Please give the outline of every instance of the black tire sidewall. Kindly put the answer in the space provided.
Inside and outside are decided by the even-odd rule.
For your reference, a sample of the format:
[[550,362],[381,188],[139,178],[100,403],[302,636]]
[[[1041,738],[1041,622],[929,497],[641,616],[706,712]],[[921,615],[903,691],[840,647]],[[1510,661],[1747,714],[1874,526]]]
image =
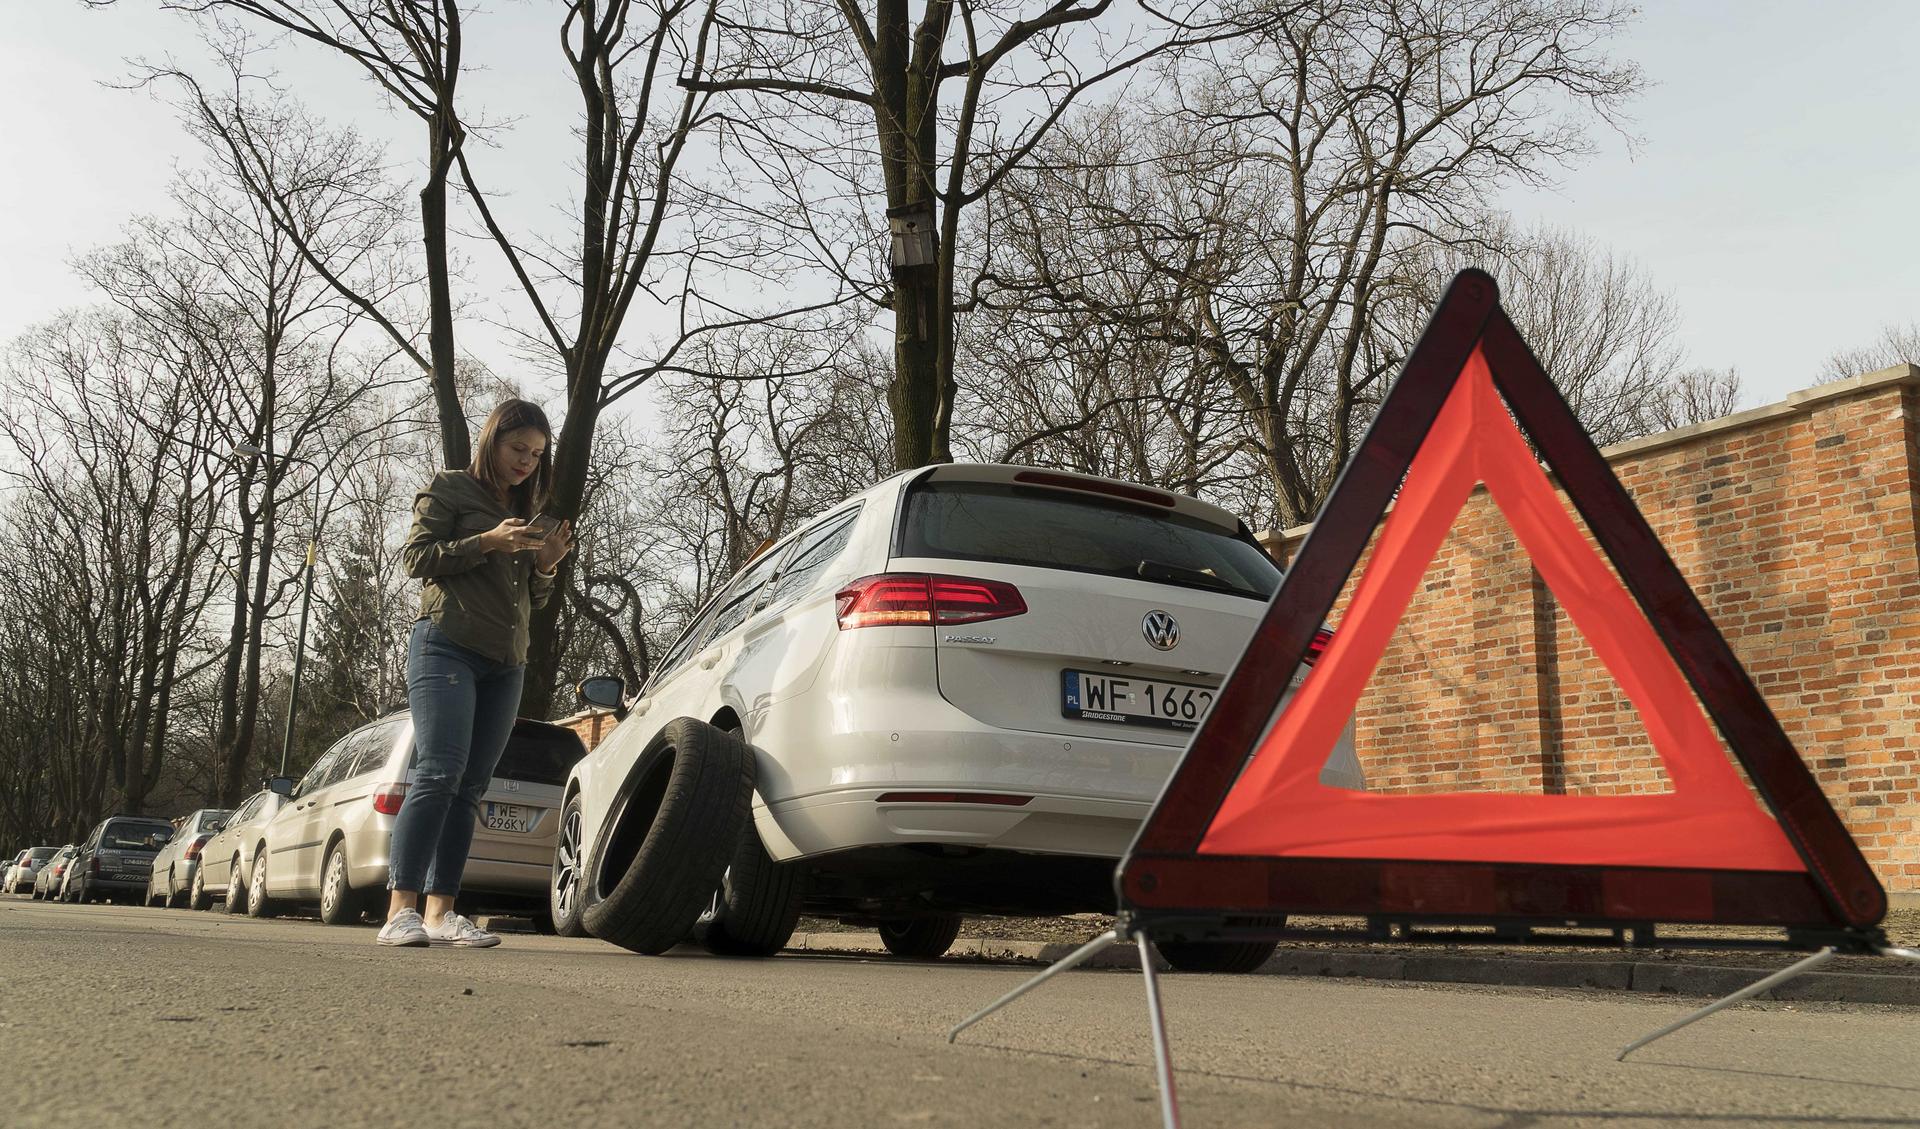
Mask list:
[[[668,774],[659,804],[630,865],[604,897],[581,913],[584,924],[597,937],[647,955],[665,952],[686,937],[711,901],[750,815],[753,780],[752,753],[739,738],[692,718],[679,718],[667,724],[635,764],[631,782],[633,787],[662,769]],[[629,829],[614,826],[600,839],[604,845]],[[625,820],[640,815],[623,811],[615,818]]]

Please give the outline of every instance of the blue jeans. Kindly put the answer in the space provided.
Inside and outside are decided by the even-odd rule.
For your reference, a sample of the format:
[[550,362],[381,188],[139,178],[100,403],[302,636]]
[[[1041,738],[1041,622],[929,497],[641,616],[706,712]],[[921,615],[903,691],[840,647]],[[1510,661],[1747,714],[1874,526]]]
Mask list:
[[395,890],[450,896],[457,894],[471,844],[480,802],[512,731],[520,703],[525,666],[504,664],[453,642],[427,617],[415,622],[408,649],[408,693],[414,729],[415,761],[413,780],[395,820],[391,837],[388,888]]

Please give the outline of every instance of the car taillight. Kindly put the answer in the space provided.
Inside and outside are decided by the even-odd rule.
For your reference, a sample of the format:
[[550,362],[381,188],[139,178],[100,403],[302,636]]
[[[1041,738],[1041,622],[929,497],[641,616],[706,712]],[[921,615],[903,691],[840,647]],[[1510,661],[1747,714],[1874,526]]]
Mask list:
[[1313,666],[1323,654],[1329,645],[1333,637],[1333,632],[1323,627],[1315,632],[1303,661],[1306,666]]
[[200,856],[202,848],[211,837],[211,835],[198,837],[191,842],[184,853],[184,858],[188,860],[197,860]]
[[402,782],[382,785],[373,793],[372,804],[377,813],[396,816],[401,809],[409,784]]
[[951,576],[895,573],[868,576],[853,581],[837,594],[837,620],[841,630],[876,626],[903,625],[949,626],[1017,616],[1029,610],[1015,586],[1001,582]]
[[91,873],[96,874],[100,873],[101,869],[101,864],[98,855],[91,857],[90,864],[90,869]]

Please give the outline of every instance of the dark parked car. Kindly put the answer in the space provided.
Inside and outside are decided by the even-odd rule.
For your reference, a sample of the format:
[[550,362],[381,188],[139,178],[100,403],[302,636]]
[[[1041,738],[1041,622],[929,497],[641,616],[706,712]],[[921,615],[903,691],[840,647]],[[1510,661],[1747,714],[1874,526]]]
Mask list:
[[120,898],[130,902],[143,897],[149,883],[154,859],[176,833],[168,820],[115,814],[97,825],[77,850],[67,885],[68,900],[82,902]]

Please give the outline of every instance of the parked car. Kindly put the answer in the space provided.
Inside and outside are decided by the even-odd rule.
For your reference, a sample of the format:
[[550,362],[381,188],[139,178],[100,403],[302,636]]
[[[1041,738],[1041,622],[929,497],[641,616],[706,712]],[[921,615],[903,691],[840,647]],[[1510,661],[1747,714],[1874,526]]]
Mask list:
[[174,828],[168,820],[115,814],[100,822],[78,848],[67,878],[68,900],[82,902],[120,898],[130,900],[143,895],[150,881],[152,861],[174,836]]
[[[317,902],[324,923],[349,923],[365,912],[384,917],[389,845],[393,821],[413,780],[413,728],[410,713],[401,711],[354,730],[325,752],[297,783],[286,777],[274,777],[268,787],[289,798],[243,851],[249,914],[266,917],[288,902]],[[465,898],[528,904],[544,910],[549,868],[558,829],[561,789],[569,769],[586,751],[578,735],[568,728],[522,718],[517,722],[482,802],[461,889]]]
[[4,870],[4,877],[0,877],[0,892],[11,894],[30,892],[38,872],[45,863],[57,853],[58,848],[50,846],[37,846],[21,850]]
[[36,875],[31,893],[34,900],[53,900],[57,895],[76,848],[72,843],[61,847],[40,869]]
[[264,788],[248,798],[224,821],[224,825],[202,848],[200,865],[196,870],[188,904],[198,909],[201,900],[224,899],[224,907],[228,913],[244,913],[246,908],[247,888],[243,855],[246,846],[257,842],[260,830],[284,802],[284,797]]
[[[188,899],[202,859],[203,849],[212,836],[220,830],[232,809],[204,808],[198,809],[175,821],[176,835],[154,859],[144,902],[149,905],[158,898],[165,908],[172,908]],[[203,903],[192,908],[206,909]]]
[[[696,615],[631,703],[617,679],[588,680],[581,695],[624,719],[570,774],[549,900],[557,923],[644,952],[660,952],[695,930],[715,952],[770,954],[786,943],[800,910],[877,926],[889,949],[902,956],[936,957],[953,942],[964,914],[1049,914],[1113,910],[1112,872],[1252,633],[1280,579],[1280,570],[1232,513],[1196,499],[1107,479],[1013,466],[951,464],[899,474],[834,508],[753,560]],[[1271,945],[1163,945],[1168,960],[1185,969],[1240,969],[1259,964]],[[1348,729],[1321,777],[1333,786],[1365,787]]]

